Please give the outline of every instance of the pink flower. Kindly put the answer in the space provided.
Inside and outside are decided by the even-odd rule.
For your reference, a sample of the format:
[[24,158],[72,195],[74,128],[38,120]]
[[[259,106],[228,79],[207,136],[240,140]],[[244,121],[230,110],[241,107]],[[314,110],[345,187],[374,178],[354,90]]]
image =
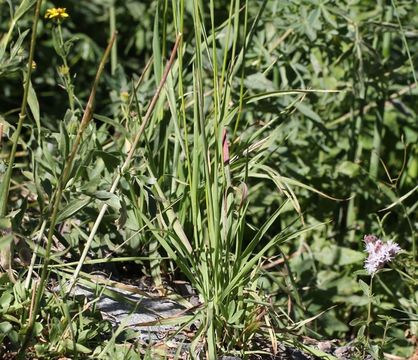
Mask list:
[[368,257],[365,262],[365,268],[369,274],[374,274],[387,263],[393,260],[395,257],[401,250],[400,246],[392,241],[389,241],[385,243],[374,235],[364,235],[364,241],[366,245],[366,252],[368,253]]

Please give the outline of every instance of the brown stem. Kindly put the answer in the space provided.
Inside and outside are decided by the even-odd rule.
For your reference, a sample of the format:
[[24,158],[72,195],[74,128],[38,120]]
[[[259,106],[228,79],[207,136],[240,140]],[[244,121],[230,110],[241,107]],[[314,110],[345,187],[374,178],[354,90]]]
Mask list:
[[48,273],[48,267],[50,260],[51,249],[55,226],[57,222],[59,207],[61,201],[61,197],[66,185],[71,172],[72,164],[77,152],[83,132],[92,118],[93,114],[94,103],[96,92],[100,78],[116,37],[116,33],[114,33],[106,49],[98,68],[89,99],[86,106],[81,123],[78,130],[70,155],[65,164],[64,169],[57,186],[57,191],[54,197],[50,226],[49,227],[47,242],[41,276],[38,288],[36,294],[32,313],[29,320],[28,329],[22,347],[19,352],[19,356],[23,355],[26,348],[32,335],[33,330],[41,299],[43,294]]

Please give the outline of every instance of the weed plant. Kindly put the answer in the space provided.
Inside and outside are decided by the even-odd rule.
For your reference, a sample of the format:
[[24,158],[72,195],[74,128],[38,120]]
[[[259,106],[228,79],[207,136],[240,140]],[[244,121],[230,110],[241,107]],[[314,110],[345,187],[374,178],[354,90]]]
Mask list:
[[[416,285],[417,175],[418,171],[417,84],[416,78],[418,6],[411,1],[258,1],[125,1],[53,2],[40,0],[0,1],[0,242],[2,274],[0,278],[0,355],[39,358],[156,358],[159,350],[141,343],[123,324],[115,331],[92,303],[70,292],[79,283],[96,289],[98,298],[106,289],[90,274],[93,269],[107,269],[120,282],[125,268],[133,269],[130,278],[150,277],[154,289],[191,309],[178,318],[161,320],[191,334],[189,357],[213,359],[229,354],[245,357],[278,353],[280,343],[290,344],[319,356],[332,358],[305,340],[338,339],[357,347],[353,357],[382,359],[387,354],[408,358],[416,347],[418,296]],[[362,235],[371,233],[397,242],[403,250],[388,268],[369,275],[363,268],[366,255]],[[187,282],[198,296],[198,306],[170,290],[170,280]]]

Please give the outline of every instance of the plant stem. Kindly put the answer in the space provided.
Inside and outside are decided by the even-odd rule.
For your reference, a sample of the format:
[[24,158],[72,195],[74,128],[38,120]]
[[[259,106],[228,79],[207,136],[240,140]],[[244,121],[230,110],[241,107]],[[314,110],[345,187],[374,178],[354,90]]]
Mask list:
[[374,272],[371,276],[370,281],[368,299],[368,310],[366,328],[366,343],[363,351],[363,355],[365,355],[366,348],[368,347],[370,338],[370,325],[372,321],[371,317],[372,305],[372,299],[373,293],[372,295],[373,287]]
[[60,44],[63,56],[62,54],[61,58],[63,62],[64,68],[64,70],[62,74],[61,74],[63,78],[65,87],[67,91],[68,95],[70,108],[73,113],[74,113],[75,108],[74,101],[74,86],[72,85],[71,78],[70,69],[67,62],[67,54],[62,33],[61,22],[58,22],[58,29]]
[[56,194],[53,196],[54,202],[52,209],[51,219],[48,234],[44,260],[39,285],[36,292],[33,310],[29,320],[28,329],[22,347],[19,352],[20,357],[24,352],[32,335],[32,334],[41,299],[44,291],[48,273],[48,268],[50,260],[52,241],[55,230],[55,227],[57,223],[59,207],[62,195],[68,181],[71,171],[73,162],[80,144],[83,132],[92,118],[95,97],[99,81],[105,65],[116,37],[116,33],[114,33],[106,49],[98,68],[89,99],[84,112],[83,117],[74,142],[72,148],[71,152],[65,164],[64,169],[58,182]]
[[[147,110],[140,128],[137,133],[132,144],[128,155],[119,172],[116,176],[109,191],[112,195],[115,192],[123,173],[128,169],[140,139],[151,117],[153,111],[167,78],[175,59],[182,34],[178,34],[170,59],[166,66],[163,76]],[[99,226],[108,208],[108,204],[103,204],[102,207],[90,233],[75,271],[69,282],[67,293],[68,295],[70,293],[79,275],[83,264],[85,260]],[[191,251],[190,245],[187,250]]]
[[42,0],[37,0],[32,31],[28,63],[25,76],[24,74],[24,92],[20,110],[18,123],[15,132],[12,137],[12,151],[11,149],[7,170],[3,179],[2,185],[0,189],[0,217],[5,217],[7,210],[8,197],[12,172],[17,148],[17,146],[24,120],[25,120],[27,112],[27,104],[30,85],[30,81],[32,70],[32,63],[34,58],[34,54],[36,42],[36,32]]
[[[116,30],[116,22],[115,5],[114,1],[112,1],[109,8],[109,19],[110,33],[114,33]],[[117,65],[117,50],[116,41],[115,44],[112,48],[111,53],[111,57],[110,61],[111,65],[111,73],[112,77],[115,74]]]
[[[12,137],[12,147],[6,172],[2,180],[0,188],[0,218],[5,217],[7,210],[7,206],[8,202],[10,185],[17,148],[18,142],[24,121],[27,114],[27,106],[30,84],[35,47],[36,43],[37,27],[42,0],[37,0],[33,22],[31,39],[28,62],[26,73],[24,76],[24,90],[17,127]],[[12,244],[1,250],[0,255],[0,259],[2,263],[6,261],[8,265],[8,269],[9,278],[13,281],[14,279],[11,271],[12,249]]]
[[28,289],[30,288],[30,285],[33,271],[35,264],[36,259],[39,246],[40,246],[47,222],[48,221],[44,220],[41,225],[41,227],[35,241],[35,247],[32,255],[30,264],[26,278],[25,284],[25,288]]

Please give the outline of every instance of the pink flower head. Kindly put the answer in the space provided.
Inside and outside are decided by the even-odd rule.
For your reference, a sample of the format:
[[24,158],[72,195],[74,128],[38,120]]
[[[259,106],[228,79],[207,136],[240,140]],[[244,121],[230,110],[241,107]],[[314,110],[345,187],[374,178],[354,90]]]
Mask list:
[[366,245],[366,252],[368,253],[368,257],[365,262],[365,268],[369,274],[374,274],[387,263],[393,260],[394,258],[401,250],[400,246],[392,241],[391,240],[385,243],[374,235],[367,235],[363,237]]

